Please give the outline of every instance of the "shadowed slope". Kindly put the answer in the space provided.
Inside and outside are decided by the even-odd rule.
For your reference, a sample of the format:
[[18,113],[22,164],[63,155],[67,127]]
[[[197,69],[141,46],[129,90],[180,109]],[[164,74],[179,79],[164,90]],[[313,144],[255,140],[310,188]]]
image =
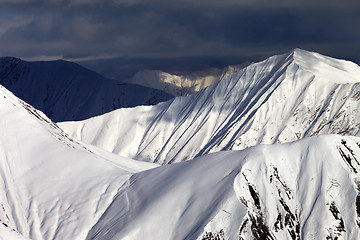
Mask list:
[[105,113],[123,107],[132,107],[140,105],[152,105],[162,101],[170,100],[172,96],[162,91],[132,84],[120,83],[113,80],[107,79],[96,73],[84,68],[77,64],[65,61],[33,62],[27,62],[20,59],[10,57],[0,58],[0,84],[4,86],[15,94],[15,95],[43,112],[54,121],[77,120],[82,120]]

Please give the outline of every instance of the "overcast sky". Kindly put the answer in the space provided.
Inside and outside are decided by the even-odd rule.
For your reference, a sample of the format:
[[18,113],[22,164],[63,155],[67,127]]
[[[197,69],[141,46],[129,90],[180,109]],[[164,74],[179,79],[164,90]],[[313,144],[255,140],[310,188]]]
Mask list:
[[29,60],[48,60],[53,59],[86,60],[119,58],[142,59],[166,59],[206,57],[213,59],[225,59],[252,60],[263,59],[276,53],[282,53],[297,47],[318,52],[335,57],[348,59],[360,63],[360,0],[354,0],[263,0],[128,0],[0,0],[0,56],[14,56]]

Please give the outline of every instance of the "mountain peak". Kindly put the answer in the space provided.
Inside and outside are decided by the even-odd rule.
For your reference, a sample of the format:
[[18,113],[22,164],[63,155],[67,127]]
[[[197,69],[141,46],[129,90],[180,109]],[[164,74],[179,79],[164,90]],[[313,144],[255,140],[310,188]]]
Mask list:
[[6,57],[0,57],[0,66],[2,67],[2,71],[4,71],[4,68],[8,68],[14,66],[15,66],[21,62],[22,60],[19,58],[8,56]]
[[5,61],[3,60],[10,61],[14,60],[21,61],[21,59],[16,57],[10,56],[6,56],[4,57],[0,57],[0,61]]
[[317,79],[322,79],[323,81],[335,83],[340,84],[355,83],[360,82],[358,77],[353,76],[360,76],[360,67],[356,64],[350,61],[337,59],[323,55],[318,53],[300,49],[296,48],[286,55],[292,58],[293,62],[302,69],[312,73]]

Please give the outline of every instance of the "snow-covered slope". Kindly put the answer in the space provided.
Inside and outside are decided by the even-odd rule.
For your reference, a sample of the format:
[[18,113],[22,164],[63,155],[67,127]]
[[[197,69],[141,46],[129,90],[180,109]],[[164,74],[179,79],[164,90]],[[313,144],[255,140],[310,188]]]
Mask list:
[[4,86],[11,91],[17,96],[43,112],[54,121],[77,120],[82,120],[105,113],[123,107],[132,107],[140,105],[151,105],[163,101],[171,99],[172,96],[162,91],[132,84],[122,83],[107,79],[96,73],[84,68],[77,64],[65,61],[37,62],[27,62],[17,58],[10,57],[0,58],[0,84]]
[[0,239],[22,239],[19,233],[32,239],[85,239],[88,232],[99,219],[118,191],[133,173],[157,166],[116,156],[90,146],[86,146],[70,138],[44,115],[16,97],[0,85],[0,208]]
[[199,91],[204,88],[213,84],[228,76],[233,74],[247,65],[243,64],[241,65],[232,65],[220,70],[218,69],[213,69],[214,72],[202,72],[201,74],[185,75],[184,76],[172,74],[158,70],[145,70],[137,72],[128,82],[137,84],[162,90],[174,96],[186,96],[194,93]]
[[112,203],[89,233],[86,239],[169,239],[173,240],[192,239],[325,239],[360,239],[360,138],[325,135],[305,139],[292,143],[277,145],[261,145],[241,151],[220,152],[189,161],[164,166],[132,175],[125,187],[116,194]]
[[283,143],[315,135],[333,133],[344,135],[360,136],[360,67],[354,63],[324,56],[316,53],[296,49],[289,53],[272,57],[262,62],[253,64],[193,95],[186,97],[181,97],[153,106],[137,107],[133,109],[120,109],[107,114],[83,121],[62,123],[58,125],[71,135],[81,140],[120,155],[136,159],[164,164],[186,160],[209,153],[223,150],[240,149],[262,143]]

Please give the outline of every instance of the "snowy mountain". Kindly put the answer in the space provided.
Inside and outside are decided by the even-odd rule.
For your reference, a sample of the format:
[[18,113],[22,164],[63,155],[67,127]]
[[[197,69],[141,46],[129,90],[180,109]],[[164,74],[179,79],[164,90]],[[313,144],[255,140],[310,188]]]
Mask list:
[[[0,85],[0,212],[0,239],[32,239],[36,240],[59,239],[104,240],[127,239],[196,239],[200,240],[225,239],[358,239],[360,235],[360,137],[346,135],[359,135],[359,65],[296,49],[290,53],[274,57],[250,66],[191,96],[178,98],[153,106],[144,106],[119,110],[80,122],[60,123],[61,127],[79,136],[91,136],[94,144],[124,155],[135,156],[142,160],[164,163],[181,162],[163,166],[118,156],[70,137],[44,115]],[[287,142],[299,138],[303,138],[289,143],[253,146],[243,150],[220,151],[250,146],[262,142]],[[203,156],[190,160],[195,154]],[[332,132],[340,133],[336,135],[326,134]]]
[[289,142],[309,136],[332,133],[333,134],[360,136],[360,67],[354,63],[324,56],[317,53],[296,49],[289,53],[272,57],[264,61],[251,65],[195,94],[185,97],[178,97],[166,102],[153,106],[144,106],[131,109],[120,109],[107,114],[83,121],[59,123],[59,126],[68,133],[76,138],[122,156],[140,160],[164,164],[183,161],[212,152],[235,149],[242,149],[262,143],[268,144]]
[[77,120],[82,120],[105,113],[123,107],[132,107],[140,105],[151,105],[163,101],[171,99],[172,96],[162,91],[132,84],[120,83],[113,80],[107,79],[96,73],[84,68],[77,64],[65,61],[33,62],[27,62],[17,58],[10,57],[0,58],[0,84],[4,86],[11,91],[17,96],[43,112],[54,121]]
[[137,72],[128,82],[137,84],[148,87],[159,89],[168,93],[174,96],[186,96],[194,93],[217,82],[226,77],[233,74],[249,64],[243,64],[241,65],[232,65],[220,70],[221,69],[210,69],[213,71],[207,72],[203,72],[190,75],[178,75],[172,74],[158,70],[145,70]]
[[0,86],[0,151],[0,239],[22,239],[19,234],[23,235],[32,239],[85,239],[88,232],[99,219],[118,191],[131,175],[135,172],[141,171],[157,166],[116,156],[91,146],[86,146],[70,138],[43,114],[24,102],[18,99],[4,88]]

